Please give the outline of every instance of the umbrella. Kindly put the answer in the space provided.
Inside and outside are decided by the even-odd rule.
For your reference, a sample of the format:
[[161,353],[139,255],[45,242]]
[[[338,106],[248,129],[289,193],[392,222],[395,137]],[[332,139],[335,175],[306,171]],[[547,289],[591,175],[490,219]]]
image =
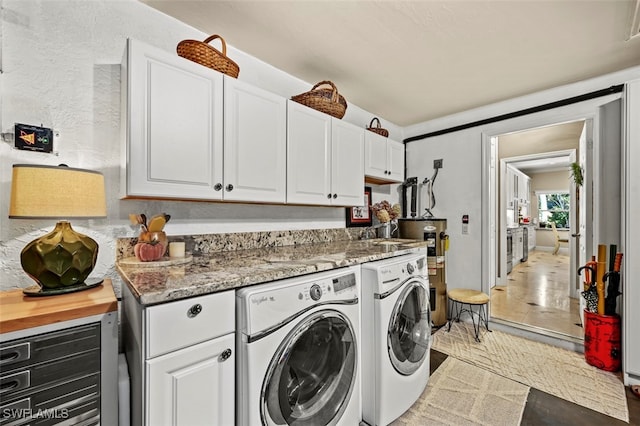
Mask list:
[[585,299],[587,303],[587,309],[589,312],[596,313],[598,312],[598,295],[596,281],[595,283],[596,272],[593,267],[587,266],[583,266],[578,269],[579,276],[583,270],[586,270],[589,274],[591,278],[591,283],[588,289],[580,293]]
[[616,300],[618,295],[623,294],[619,291],[620,275],[619,273],[622,259],[622,253],[616,253],[613,270],[606,273],[603,279],[606,283],[607,279],[609,282],[607,289],[607,295],[605,299],[605,315],[614,315],[616,312]]

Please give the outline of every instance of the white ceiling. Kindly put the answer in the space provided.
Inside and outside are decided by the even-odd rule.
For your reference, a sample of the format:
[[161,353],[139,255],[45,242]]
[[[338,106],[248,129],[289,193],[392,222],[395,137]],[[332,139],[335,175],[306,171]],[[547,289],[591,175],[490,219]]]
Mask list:
[[402,127],[480,106],[640,65],[640,36],[628,39],[637,0],[446,0],[399,1],[383,0],[239,0],[235,1],[201,0],[141,0],[145,3],[206,33],[223,35],[228,44],[312,84],[322,80],[333,80],[347,101]]

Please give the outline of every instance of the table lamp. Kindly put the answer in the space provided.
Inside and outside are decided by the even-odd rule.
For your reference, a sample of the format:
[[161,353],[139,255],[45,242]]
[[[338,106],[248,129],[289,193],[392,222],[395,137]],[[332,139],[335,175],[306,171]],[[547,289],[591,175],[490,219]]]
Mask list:
[[13,166],[9,218],[36,219],[60,219],[53,231],[27,244],[21,252],[21,264],[24,271],[39,284],[22,290],[27,296],[45,296],[68,293],[95,287],[101,284],[102,280],[91,283],[86,281],[95,266],[98,252],[98,244],[90,237],[74,231],[67,219],[76,218],[84,219],[106,217],[106,209],[104,176],[99,172],[60,165],[56,166],[17,164]]

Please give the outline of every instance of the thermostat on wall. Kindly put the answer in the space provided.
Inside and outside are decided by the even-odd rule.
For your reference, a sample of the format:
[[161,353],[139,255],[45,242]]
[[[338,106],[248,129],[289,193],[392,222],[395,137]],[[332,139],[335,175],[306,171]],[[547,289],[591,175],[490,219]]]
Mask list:
[[53,129],[41,127],[17,123],[15,123],[15,134],[14,138],[15,148],[23,150],[28,150],[40,152],[51,153],[53,150]]

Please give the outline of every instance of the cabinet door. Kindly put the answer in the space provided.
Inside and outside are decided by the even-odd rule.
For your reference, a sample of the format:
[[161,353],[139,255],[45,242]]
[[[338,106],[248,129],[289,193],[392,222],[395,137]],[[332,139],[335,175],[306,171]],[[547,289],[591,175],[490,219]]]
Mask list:
[[222,181],[222,161],[223,75],[175,55],[134,40],[129,40],[126,84],[127,108],[124,112],[127,117],[126,195],[196,199],[221,199],[221,193],[214,190],[215,184]]
[[388,178],[392,181],[399,182],[403,182],[404,178],[405,158],[405,148],[403,143],[391,140],[387,140],[387,153],[389,173]]
[[365,130],[354,125],[332,117],[332,125],[331,132],[332,142],[331,169],[332,205],[347,206],[362,206],[364,197],[364,134]]
[[504,176],[505,188],[505,199],[507,208],[513,209],[513,200],[512,196],[513,190],[513,185],[512,174],[510,169],[507,165]]
[[286,99],[225,75],[224,98],[224,200],[285,203],[286,194]]
[[387,180],[389,177],[390,172],[388,166],[387,155],[387,138],[370,131],[365,131],[365,172],[366,176]]
[[232,333],[227,335],[162,356],[146,362],[148,399],[145,424],[150,426],[163,425],[233,425],[235,420],[235,356],[235,335]]
[[287,112],[287,203],[330,205],[332,196],[330,183],[331,179],[330,171],[331,163],[331,116],[292,101],[288,101]]

